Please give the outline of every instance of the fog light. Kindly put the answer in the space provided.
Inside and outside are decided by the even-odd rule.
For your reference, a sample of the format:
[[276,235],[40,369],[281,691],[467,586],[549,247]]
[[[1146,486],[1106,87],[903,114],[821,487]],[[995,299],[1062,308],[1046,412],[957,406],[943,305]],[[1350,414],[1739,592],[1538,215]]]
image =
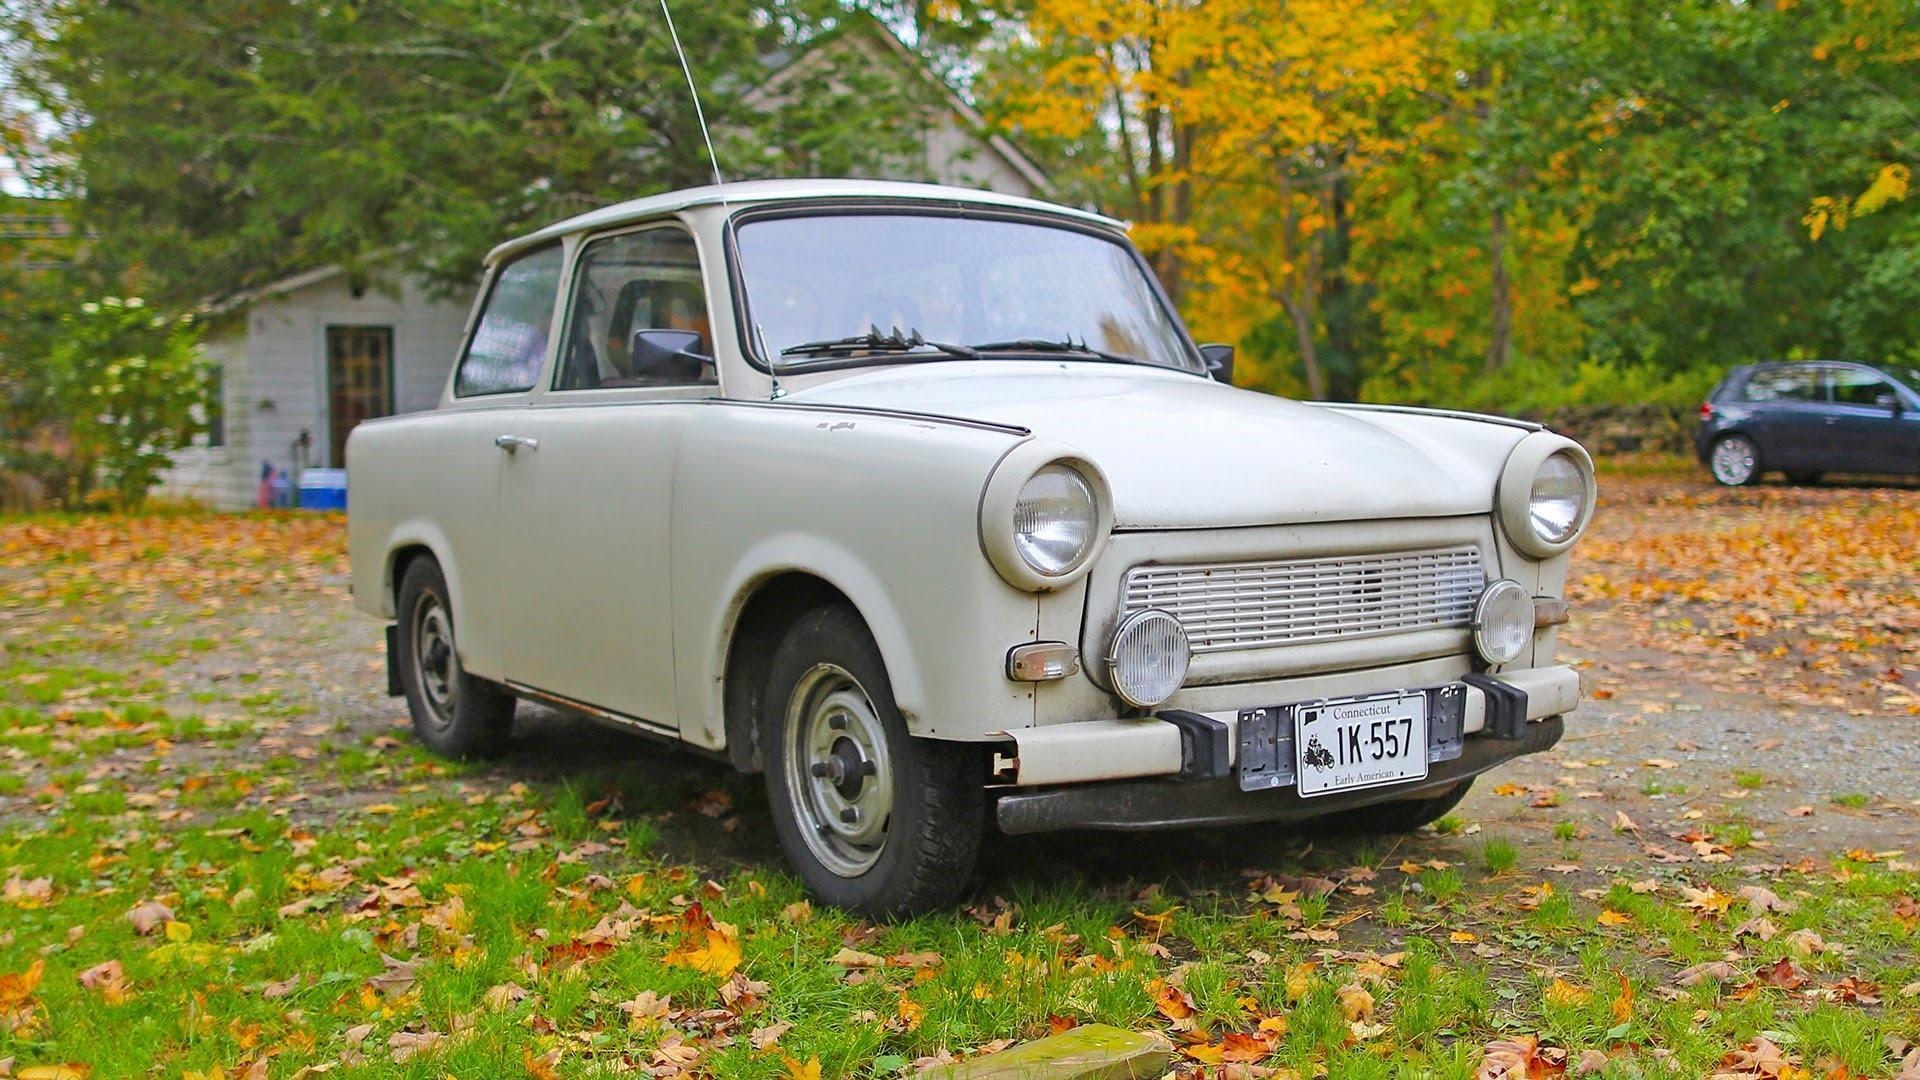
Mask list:
[[1488,586],[1478,601],[1474,614],[1473,633],[1475,648],[1484,659],[1495,665],[1506,664],[1518,658],[1527,645],[1534,630],[1535,614],[1533,601],[1526,589],[1517,582],[1509,579],[1500,579]]
[[1158,609],[1147,609],[1127,616],[1116,631],[1107,659],[1113,689],[1123,700],[1136,707],[1151,708],[1169,699],[1184,683],[1191,658],[1191,649],[1183,626],[1175,616]]

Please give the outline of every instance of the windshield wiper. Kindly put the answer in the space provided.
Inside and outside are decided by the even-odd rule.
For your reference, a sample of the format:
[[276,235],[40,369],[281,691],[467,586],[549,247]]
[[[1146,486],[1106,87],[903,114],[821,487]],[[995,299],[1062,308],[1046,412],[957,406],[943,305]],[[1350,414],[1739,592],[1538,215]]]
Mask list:
[[1084,340],[1074,341],[1070,337],[1058,340],[1026,338],[975,344],[967,346],[979,353],[1001,352],[1068,353],[1090,357],[1106,362],[1136,364],[1146,362],[1137,358],[1109,352],[1091,347]]
[[870,326],[868,332],[850,337],[803,342],[783,348],[780,352],[781,357],[807,357],[843,355],[858,352],[878,354],[901,354],[927,349],[966,359],[979,359],[979,351],[969,347],[925,340],[917,329],[902,330],[897,327],[885,333],[876,326]]

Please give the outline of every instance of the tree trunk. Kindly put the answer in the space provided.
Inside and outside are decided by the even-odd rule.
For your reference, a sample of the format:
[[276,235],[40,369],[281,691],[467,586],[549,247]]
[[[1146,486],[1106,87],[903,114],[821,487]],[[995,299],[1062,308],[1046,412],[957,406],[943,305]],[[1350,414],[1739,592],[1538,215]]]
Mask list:
[[1325,377],[1320,365],[1315,342],[1312,314],[1309,305],[1301,299],[1283,296],[1282,305],[1293,325],[1310,399],[1324,399],[1326,395]]
[[1505,256],[1507,229],[1504,210],[1496,205],[1491,212],[1489,235],[1489,254],[1491,266],[1491,328],[1484,370],[1489,375],[1501,369],[1507,362],[1511,345],[1512,325],[1511,287]]
[[1351,294],[1353,287],[1348,271],[1352,228],[1349,185],[1345,173],[1348,156],[1342,148],[1332,153],[1332,178],[1327,187],[1327,203],[1332,224],[1324,239],[1320,313],[1325,325],[1330,358],[1341,386],[1337,389],[1341,397],[1356,396],[1361,378],[1360,336],[1358,322],[1363,313]]

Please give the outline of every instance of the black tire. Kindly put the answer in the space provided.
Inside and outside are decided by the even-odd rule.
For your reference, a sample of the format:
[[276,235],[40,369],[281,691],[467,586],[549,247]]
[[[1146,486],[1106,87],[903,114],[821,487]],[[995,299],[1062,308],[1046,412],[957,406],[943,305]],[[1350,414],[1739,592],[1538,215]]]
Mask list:
[[502,687],[464,671],[453,638],[453,613],[443,573],[433,558],[418,558],[406,568],[398,594],[399,628],[395,661],[417,738],[434,754],[457,760],[494,758],[504,752],[509,741],[516,699]]
[[1315,820],[1314,825],[1336,831],[1362,833],[1387,834],[1412,832],[1437,820],[1455,808],[1468,795],[1474,780],[1469,777],[1450,790],[1430,797],[1392,801],[1346,810]]
[[787,857],[812,894],[824,902],[873,919],[901,918],[945,907],[962,894],[975,867],[986,824],[985,757],[980,747],[912,737],[897,709],[879,650],[858,614],[843,606],[828,606],[801,615],[773,654],[761,725],[764,772],[775,829]]
[[1722,485],[1732,487],[1747,486],[1757,481],[1763,469],[1759,448],[1747,435],[1735,433],[1723,436],[1715,440],[1708,452],[1708,469],[1714,479]]
[[1823,474],[1817,471],[1788,472],[1785,477],[1790,483],[1796,485],[1809,486],[1818,484],[1822,478]]

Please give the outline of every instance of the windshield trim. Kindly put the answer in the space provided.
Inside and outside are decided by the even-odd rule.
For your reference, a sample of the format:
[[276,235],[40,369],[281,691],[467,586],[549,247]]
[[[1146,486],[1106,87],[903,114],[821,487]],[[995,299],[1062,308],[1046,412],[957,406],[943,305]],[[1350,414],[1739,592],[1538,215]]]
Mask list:
[[[903,216],[968,218],[1017,222],[1081,233],[1114,244],[1125,251],[1145,278],[1155,302],[1174,327],[1187,364],[1183,366],[1142,359],[1126,360],[1138,366],[1185,373],[1208,379],[1204,361],[1191,334],[1145,258],[1123,235],[1094,223],[1044,212],[957,200],[950,201],[848,197],[843,199],[809,199],[770,203],[742,209],[729,216],[724,225],[723,246],[738,347],[750,366],[761,373],[793,376],[860,367],[959,359],[938,354],[886,354],[796,362],[781,359],[771,368],[755,334],[744,275],[739,259],[737,233],[740,226],[758,221],[797,217],[861,216],[886,214]],[[1113,363],[1091,357],[1035,352],[995,352],[981,359],[1040,359]]]

